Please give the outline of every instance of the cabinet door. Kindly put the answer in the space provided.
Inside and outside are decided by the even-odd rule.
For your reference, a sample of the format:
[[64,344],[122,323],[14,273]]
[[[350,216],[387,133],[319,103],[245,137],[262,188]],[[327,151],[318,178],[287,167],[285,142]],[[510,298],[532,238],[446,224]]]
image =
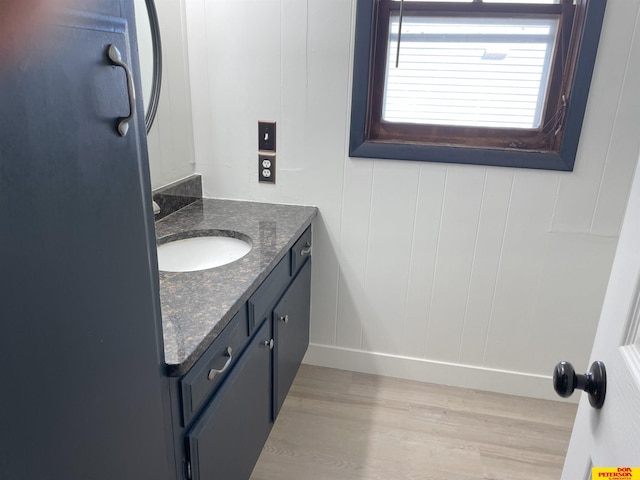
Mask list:
[[287,395],[309,344],[311,264],[310,258],[295,278],[274,310],[273,315],[275,344],[274,355],[274,401],[273,418],[276,418]]
[[130,35],[133,22],[133,2],[122,0],[83,0],[69,4],[87,11],[67,11],[34,42],[26,42],[21,56],[0,66],[0,269],[3,278],[0,293],[0,358],[4,366],[0,378],[0,478],[15,480],[54,479],[128,480],[168,478],[162,390],[162,356],[157,273],[143,114],[135,116],[124,138],[117,131],[118,118],[129,115],[129,97],[124,68],[113,65],[107,56],[108,45],[114,44],[133,73],[134,83],[138,86],[135,36]]
[[271,404],[272,340],[270,322],[265,322],[199,419],[186,437],[192,480],[245,480],[249,478],[271,429]]

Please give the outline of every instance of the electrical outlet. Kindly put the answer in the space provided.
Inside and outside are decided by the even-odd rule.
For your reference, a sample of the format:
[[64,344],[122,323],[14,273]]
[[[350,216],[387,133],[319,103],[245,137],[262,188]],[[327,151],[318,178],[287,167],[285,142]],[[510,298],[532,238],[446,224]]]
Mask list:
[[275,154],[265,154],[261,153],[257,156],[259,157],[258,172],[258,176],[259,182],[264,183],[276,183],[276,158]]
[[276,122],[258,121],[258,150],[265,151],[269,151],[276,152]]

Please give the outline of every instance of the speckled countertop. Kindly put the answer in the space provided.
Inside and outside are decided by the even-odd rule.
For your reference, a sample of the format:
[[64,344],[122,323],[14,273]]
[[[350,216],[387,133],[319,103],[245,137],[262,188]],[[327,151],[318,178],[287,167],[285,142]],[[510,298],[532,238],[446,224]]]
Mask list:
[[160,271],[160,292],[162,311],[165,360],[168,376],[182,375],[189,369],[223,329],[309,225],[317,214],[317,208],[311,207],[209,199],[202,199],[156,222],[156,234],[159,244],[175,239],[193,236],[190,232],[208,230],[238,232],[249,237],[253,244],[251,251],[241,259],[226,265],[202,271],[178,273]]

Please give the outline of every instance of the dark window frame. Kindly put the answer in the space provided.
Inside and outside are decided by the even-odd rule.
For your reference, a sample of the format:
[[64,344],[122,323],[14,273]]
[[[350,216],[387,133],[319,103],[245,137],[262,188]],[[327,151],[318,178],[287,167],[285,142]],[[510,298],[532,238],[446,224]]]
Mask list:
[[[527,138],[541,138],[537,130],[432,126],[384,122],[380,118],[382,105],[379,75],[384,74],[389,11],[399,10],[399,3],[388,0],[357,0],[356,35],[355,40],[352,105],[349,152],[351,157],[379,158],[528,168],[573,171],[603,20],[606,0],[577,0],[574,12],[568,12],[566,3],[558,5],[516,5],[472,3],[449,3],[444,10],[444,3],[424,3],[404,2],[404,12],[406,16],[417,10],[431,12],[435,9],[448,15],[503,15],[507,9],[533,14],[563,10],[561,21],[568,23],[576,16],[574,31],[569,39],[566,35],[567,25],[561,27],[558,47],[570,61],[565,69],[568,90],[560,88],[562,74],[557,68],[551,72],[552,92],[543,115],[547,117],[558,111],[562,102],[562,92],[569,93],[563,113],[564,117],[560,138],[544,144],[527,145]],[[483,140],[483,135],[492,138],[507,137],[516,147]],[[387,28],[377,32],[376,24],[381,17]],[[376,48],[377,43],[385,48]]]

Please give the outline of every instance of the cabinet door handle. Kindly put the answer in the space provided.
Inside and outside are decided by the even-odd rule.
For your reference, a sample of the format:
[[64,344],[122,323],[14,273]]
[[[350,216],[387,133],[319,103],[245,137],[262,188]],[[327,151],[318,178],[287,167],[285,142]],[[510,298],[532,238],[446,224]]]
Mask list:
[[308,243],[306,243],[305,248],[301,249],[300,252],[300,256],[305,257],[303,256],[307,256],[311,254],[311,245]]
[[231,347],[227,347],[225,354],[228,358],[227,360],[221,369],[213,369],[213,368],[209,371],[208,378],[209,380],[213,380],[217,375],[222,373],[226,371],[230,365],[232,361],[233,356],[232,355],[232,349]]
[[129,122],[135,114],[136,98],[132,74],[130,69],[126,63],[123,60],[120,52],[115,45],[111,44],[108,49],[108,56],[113,64],[123,68],[125,72],[127,83],[130,111],[128,116],[119,118],[118,131],[122,137],[127,135],[129,127]]
[[286,324],[290,323],[289,322],[289,317],[287,313],[286,315],[282,316],[280,316],[280,320]]
[[264,343],[265,347],[266,345],[271,351],[274,347],[274,340],[272,339],[268,340],[265,340]]

